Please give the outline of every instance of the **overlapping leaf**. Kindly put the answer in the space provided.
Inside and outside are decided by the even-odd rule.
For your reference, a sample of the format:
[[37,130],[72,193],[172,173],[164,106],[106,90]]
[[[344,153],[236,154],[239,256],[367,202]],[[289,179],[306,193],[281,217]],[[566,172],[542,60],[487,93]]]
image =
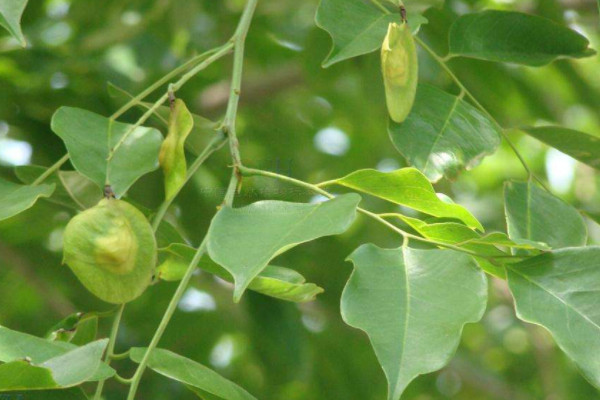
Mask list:
[[[184,384],[201,397],[213,400],[255,400],[257,399],[242,388],[203,365],[194,361],[164,349],[154,349],[151,354],[148,361],[148,367],[160,374]],[[147,349],[145,348],[132,348],[130,354],[131,360],[138,363],[142,360]]]
[[0,391],[55,389],[72,387],[92,379],[102,363],[101,359],[109,339],[102,339],[74,349],[39,363],[34,363],[28,359],[10,361],[0,366]]
[[437,181],[443,177],[455,177],[462,169],[470,169],[477,165],[484,156],[494,153],[500,143],[500,128],[487,117],[462,99],[444,92],[430,85],[420,84],[412,111],[402,125],[390,121],[388,130],[392,141],[397,150],[404,156],[411,165],[419,169],[432,181]]
[[547,127],[527,128],[523,129],[524,132],[574,158],[596,169],[600,169],[600,137],[595,136],[579,131],[556,126],[545,126]]
[[0,178],[0,221],[9,218],[26,210],[33,206],[39,198],[51,196],[55,188],[55,184],[43,184],[35,186],[29,186],[16,184]]
[[305,204],[276,201],[261,201],[242,208],[223,207],[212,220],[208,233],[207,249],[211,258],[223,267],[233,276],[235,284],[234,299],[237,303],[250,283],[267,265],[274,257],[302,243],[325,236],[343,233],[355,219],[357,206],[361,197],[355,194],[346,194],[318,204]]
[[514,240],[524,239],[546,243],[551,247],[555,249],[567,247],[585,246],[587,239],[587,229],[581,215],[571,206],[530,182],[508,182],[505,186],[505,210],[509,237]]
[[27,44],[21,28],[21,18],[26,6],[27,6],[28,0],[0,0],[0,26],[4,27],[14,37],[20,42],[24,48]]
[[402,215],[396,214],[397,217],[406,223],[425,238],[444,243],[452,244],[475,252],[485,257],[474,257],[477,262],[483,270],[502,279],[506,277],[504,265],[507,261],[517,261],[519,260],[506,259],[507,254],[499,248],[523,249],[532,252],[547,251],[551,249],[546,244],[527,240],[511,240],[506,234],[498,232],[482,235],[464,225],[453,222],[441,222],[429,223]]
[[[83,109],[67,107],[60,107],[53,116],[51,125],[54,132],[63,139],[69,152],[73,166],[81,173],[89,178],[102,188],[107,182],[111,185],[117,197],[123,195],[132,184],[143,175],[158,168],[158,156],[162,138],[160,132],[153,128],[141,127],[132,130],[132,125],[121,123]],[[114,149],[113,157],[109,159],[110,149]]]
[[597,306],[600,301],[600,288],[597,284],[600,280],[600,247],[587,247],[560,250],[535,257],[518,264],[507,267],[508,281],[510,289],[514,297],[518,316],[525,321],[541,325],[550,331],[560,348],[572,358],[590,382],[600,389],[600,364],[597,356],[600,351],[600,313]]
[[384,199],[391,202],[408,207],[432,216],[446,218],[452,218],[460,220],[470,227],[483,230],[479,221],[466,209],[459,205],[444,202],[437,196],[431,184],[423,174],[414,168],[405,168],[386,173],[371,169],[359,170],[339,179],[327,182],[337,184]]
[[347,323],[366,332],[388,380],[388,400],[398,400],[408,384],[419,375],[435,371],[447,364],[457,348],[463,327],[466,323],[479,321],[486,307],[487,295],[486,277],[468,255],[445,250],[419,250],[407,248],[384,249],[368,244],[358,248],[349,258],[354,263],[354,270],[343,292],[341,303],[342,316]]
[[[394,22],[399,23],[401,19],[399,13],[392,13],[388,10],[378,7],[369,1],[359,0],[321,0],[315,19],[317,25],[329,33],[333,41],[333,47],[329,55],[323,63],[323,67],[328,67],[338,62],[375,51],[380,48],[387,31],[389,23]],[[409,14],[408,22],[413,32],[417,32],[420,25],[428,21],[419,14]]]
[[[0,362],[10,363],[11,362],[27,359],[33,364],[40,365],[49,360],[57,358],[79,348],[72,343],[57,341],[51,341],[40,338],[24,333],[16,331],[0,326]],[[115,371],[104,363],[100,363],[97,367],[92,376],[86,380],[94,381],[106,379],[114,375]]]
[[[102,198],[102,192],[94,182],[76,171],[58,171],[50,176],[44,181],[48,184],[54,184],[56,188],[53,194],[47,200],[57,204],[78,210],[83,210],[91,207],[97,204]],[[30,184],[38,177],[48,169],[45,167],[30,165],[25,166],[19,166],[15,168],[15,174],[23,183]]]
[[583,36],[577,32],[543,17],[510,11],[489,10],[479,13],[465,14],[456,20],[451,28],[449,36],[450,51],[452,55],[469,57],[492,61],[515,63],[533,66],[539,66],[547,64],[556,59],[565,57],[576,58],[586,57],[596,54],[593,50],[589,49],[589,41]]
[[[248,289],[259,293],[286,301],[299,302],[313,301],[317,294],[323,293],[323,289],[312,283],[307,283],[304,277],[296,271],[282,267],[268,265],[248,284]],[[157,270],[157,278],[168,281],[181,280],[196,251],[193,247],[182,244],[174,244],[160,251],[167,257]],[[200,261],[198,268],[215,275],[232,283],[233,279],[229,272],[205,255]]]

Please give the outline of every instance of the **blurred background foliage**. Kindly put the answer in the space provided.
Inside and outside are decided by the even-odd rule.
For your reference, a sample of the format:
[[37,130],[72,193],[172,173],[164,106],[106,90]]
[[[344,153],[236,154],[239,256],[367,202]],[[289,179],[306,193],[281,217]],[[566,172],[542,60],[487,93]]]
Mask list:
[[[0,175],[15,181],[13,166],[27,164],[50,165],[66,152],[62,142],[48,129],[51,115],[61,105],[78,106],[109,116],[122,102],[108,91],[108,81],[134,94],[194,54],[221,44],[232,34],[244,0],[202,1],[150,0],[106,1],[31,0],[22,22],[30,46],[24,50],[6,35],[0,36]],[[240,304],[233,305],[231,287],[203,273],[195,277],[162,341],[161,346],[208,365],[264,400],[337,399],[385,399],[386,383],[365,334],[344,325],[339,314],[339,298],[352,266],[343,260],[357,246],[368,241],[383,246],[397,246],[400,239],[361,217],[350,231],[340,237],[326,238],[299,247],[277,258],[277,264],[294,268],[327,290],[314,302],[297,306],[248,292]],[[396,169],[405,165],[386,134],[387,120],[378,54],[371,54],[323,69],[319,66],[330,49],[330,38],[312,22],[318,1],[261,1],[248,38],[239,126],[242,155],[245,165],[275,171],[312,182],[335,178],[360,168]],[[467,326],[457,356],[445,370],[416,379],[403,398],[415,400],[454,399],[532,399],[563,400],[600,399],[600,395],[584,380],[543,329],[516,321],[504,282],[490,279],[491,294],[487,313],[481,323]],[[73,212],[42,200],[32,209],[0,224],[0,325],[42,336],[56,321],[74,311],[107,310],[111,308],[86,292],[67,267],[61,266],[61,233]],[[450,66],[505,128],[552,122],[600,136],[600,60],[598,56],[578,61],[559,61],[540,69],[461,59],[453,60]],[[596,0],[448,0],[442,7],[426,11],[429,22],[419,34],[441,54],[447,52],[446,31],[455,15],[487,8],[512,9],[542,15],[582,32],[600,49],[600,27]],[[470,209],[490,231],[504,229],[502,187],[506,179],[524,179],[527,175],[505,144],[496,154],[453,182],[443,181],[435,187]],[[600,215],[599,174],[515,130],[511,136],[537,174],[547,180],[553,192],[591,215]],[[170,217],[194,244],[203,236],[221,198],[230,172],[228,153],[224,149],[207,162],[177,200]],[[116,351],[147,344],[177,284],[160,282],[127,307]],[[178,93],[192,111],[218,121],[225,109],[231,57],[208,68]],[[257,178],[245,180],[238,206],[264,198],[311,201],[311,195],[277,182]],[[185,388],[147,371],[138,398],[194,398]],[[129,192],[130,199],[154,209],[163,199],[160,171],[144,177]],[[420,54],[421,79],[457,93],[447,76],[424,52]],[[107,400],[123,398],[123,386],[111,382],[104,393]],[[134,366],[125,361],[116,364],[124,376],[132,375]],[[599,226],[588,220],[592,243],[600,239]],[[390,206],[365,198],[366,206],[383,211]],[[123,121],[136,121],[136,111],[126,114]],[[102,320],[102,335],[107,335],[109,321]]]

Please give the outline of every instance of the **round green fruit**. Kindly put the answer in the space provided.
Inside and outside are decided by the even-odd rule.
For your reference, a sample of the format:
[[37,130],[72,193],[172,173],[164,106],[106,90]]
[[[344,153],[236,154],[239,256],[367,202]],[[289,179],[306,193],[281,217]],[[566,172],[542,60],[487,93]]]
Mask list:
[[103,199],[95,206],[77,215],[67,224],[64,234],[63,260],[72,270],[85,287],[95,295],[106,302],[118,304],[129,302],[141,295],[149,284],[155,267],[157,250],[156,242],[152,228],[144,215],[132,205],[124,201],[113,199]]

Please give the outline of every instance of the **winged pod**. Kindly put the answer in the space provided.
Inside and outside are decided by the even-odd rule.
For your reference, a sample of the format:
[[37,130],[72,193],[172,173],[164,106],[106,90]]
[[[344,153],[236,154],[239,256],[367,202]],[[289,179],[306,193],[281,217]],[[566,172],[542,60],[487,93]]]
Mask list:
[[153,231],[146,217],[136,208],[127,202],[111,198],[101,199],[97,205],[79,214],[70,220],[64,231],[63,261],[67,264],[86,288],[95,295],[106,302],[118,304],[129,302],[142,294],[151,280],[156,261],[156,242]]
[[418,62],[415,43],[409,26],[405,19],[401,24],[390,23],[381,50],[381,55],[382,71],[386,96],[386,101],[389,114],[392,120],[398,123],[402,122],[406,119],[412,108],[416,94],[418,78]]

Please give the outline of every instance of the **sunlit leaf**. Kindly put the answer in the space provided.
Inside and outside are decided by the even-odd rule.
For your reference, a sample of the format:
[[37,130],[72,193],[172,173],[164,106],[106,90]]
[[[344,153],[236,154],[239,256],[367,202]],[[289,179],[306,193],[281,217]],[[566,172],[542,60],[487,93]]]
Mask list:
[[[67,107],[62,107],[57,110],[52,119],[52,129],[58,136],[62,138],[69,152],[73,166],[81,173],[89,178],[102,188],[108,182],[117,196],[122,196],[133,183],[143,175],[158,168],[158,155],[163,136],[155,128],[139,127],[131,132],[132,125],[121,123],[83,109]],[[109,160],[110,149],[115,149],[113,157]],[[122,144],[118,145],[124,137]]]
[[28,0],[0,0],[0,26],[4,27],[14,37],[18,40],[24,48],[27,44],[21,29],[21,18],[26,6],[27,6]]
[[[375,51],[380,48],[387,31],[389,23],[394,22],[398,23],[402,21],[397,9],[392,12],[378,7],[371,2],[360,0],[321,0],[315,19],[317,25],[329,33],[333,41],[333,47],[329,55],[323,63],[323,67],[328,67],[338,62]],[[416,32],[421,25],[428,21],[420,14],[409,14],[408,21],[412,32]]]
[[388,130],[393,144],[409,163],[423,172],[430,180],[435,182],[445,176],[452,178],[464,169],[470,169],[478,165],[482,158],[495,152],[500,143],[500,129],[488,117],[460,98],[449,94],[429,85],[421,84],[418,89],[412,112],[401,125],[390,121]]
[[366,332],[388,380],[388,400],[398,400],[408,384],[419,375],[435,371],[447,364],[458,346],[463,326],[467,323],[478,321],[483,315],[487,300],[487,278],[468,255],[446,250],[421,250],[406,248],[384,249],[368,244],[358,248],[349,258],[354,263],[354,270],[343,292],[341,303],[341,312],[345,322]]
[[463,56],[498,62],[505,62],[536,66],[545,65],[558,58],[580,58],[595,55],[594,51],[588,48],[589,42],[585,37],[573,30],[542,17],[511,11],[489,10],[483,12],[463,15],[455,21],[450,31],[449,40],[451,54],[458,56]]
[[549,250],[549,247],[543,243],[534,242],[526,240],[510,240],[505,233],[495,232],[489,234],[483,235],[461,224],[453,222],[445,222],[427,223],[417,219],[398,214],[394,215],[403,221],[425,238],[444,243],[452,244],[465,249],[470,250],[485,257],[474,257],[477,262],[483,270],[502,279],[506,278],[504,267],[505,261],[519,261],[519,259],[514,260],[504,258],[509,255],[498,247],[502,247],[520,249],[525,249],[531,251],[544,251]]
[[26,210],[33,206],[40,197],[50,197],[55,188],[55,184],[43,184],[35,186],[26,186],[13,183],[0,178],[0,221],[9,218]]
[[527,128],[523,129],[524,132],[574,158],[596,169],[600,169],[600,137],[574,130],[556,126],[546,126],[548,127]]
[[[324,290],[313,283],[306,283],[305,278],[296,271],[282,267],[268,265],[248,284],[248,289],[272,297],[287,301],[298,302],[312,301],[319,294]],[[157,268],[157,278],[168,281],[176,281],[182,278],[196,251],[193,247],[181,244],[173,244],[160,252],[167,255],[166,260]],[[200,261],[198,268],[215,275],[229,282],[233,282],[233,278],[229,272],[205,255]]]
[[357,206],[360,200],[357,194],[348,194],[317,204],[306,204],[276,201],[261,201],[242,208],[223,207],[212,220],[208,235],[208,251],[211,258],[232,274],[235,283],[234,301],[239,301],[243,293],[250,283],[267,265],[274,257],[302,243],[325,236],[343,233],[355,219]]
[[600,389],[600,366],[597,355],[600,351],[600,316],[597,305],[600,301],[600,270],[599,266],[600,254],[600,247],[587,247],[578,249],[566,249],[544,254],[507,267],[508,283],[515,300],[517,313],[522,320],[541,325],[550,331],[558,345],[568,356],[572,358],[590,382]]
[[514,240],[525,239],[546,243],[553,248],[584,246],[587,240],[587,229],[583,219],[575,208],[530,182],[508,182],[505,186],[505,209],[509,237]]
[[[164,349],[154,349],[151,354],[148,361],[148,367],[160,374],[189,386],[207,393],[211,396],[210,399],[233,400],[257,400],[241,387],[230,381],[203,365],[194,361]],[[145,348],[131,348],[130,357],[134,362],[140,363],[147,349]]]
[[436,217],[454,218],[462,221],[470,227],[483,230],[481,223],[466,209],[460,205],[446,203],[437,196],[431,184],[423,174],[414,168],[404,168],[390,172],[382,172],[372,169],[358,170],[344,177],[328,182],[337,184],[399,204]]

